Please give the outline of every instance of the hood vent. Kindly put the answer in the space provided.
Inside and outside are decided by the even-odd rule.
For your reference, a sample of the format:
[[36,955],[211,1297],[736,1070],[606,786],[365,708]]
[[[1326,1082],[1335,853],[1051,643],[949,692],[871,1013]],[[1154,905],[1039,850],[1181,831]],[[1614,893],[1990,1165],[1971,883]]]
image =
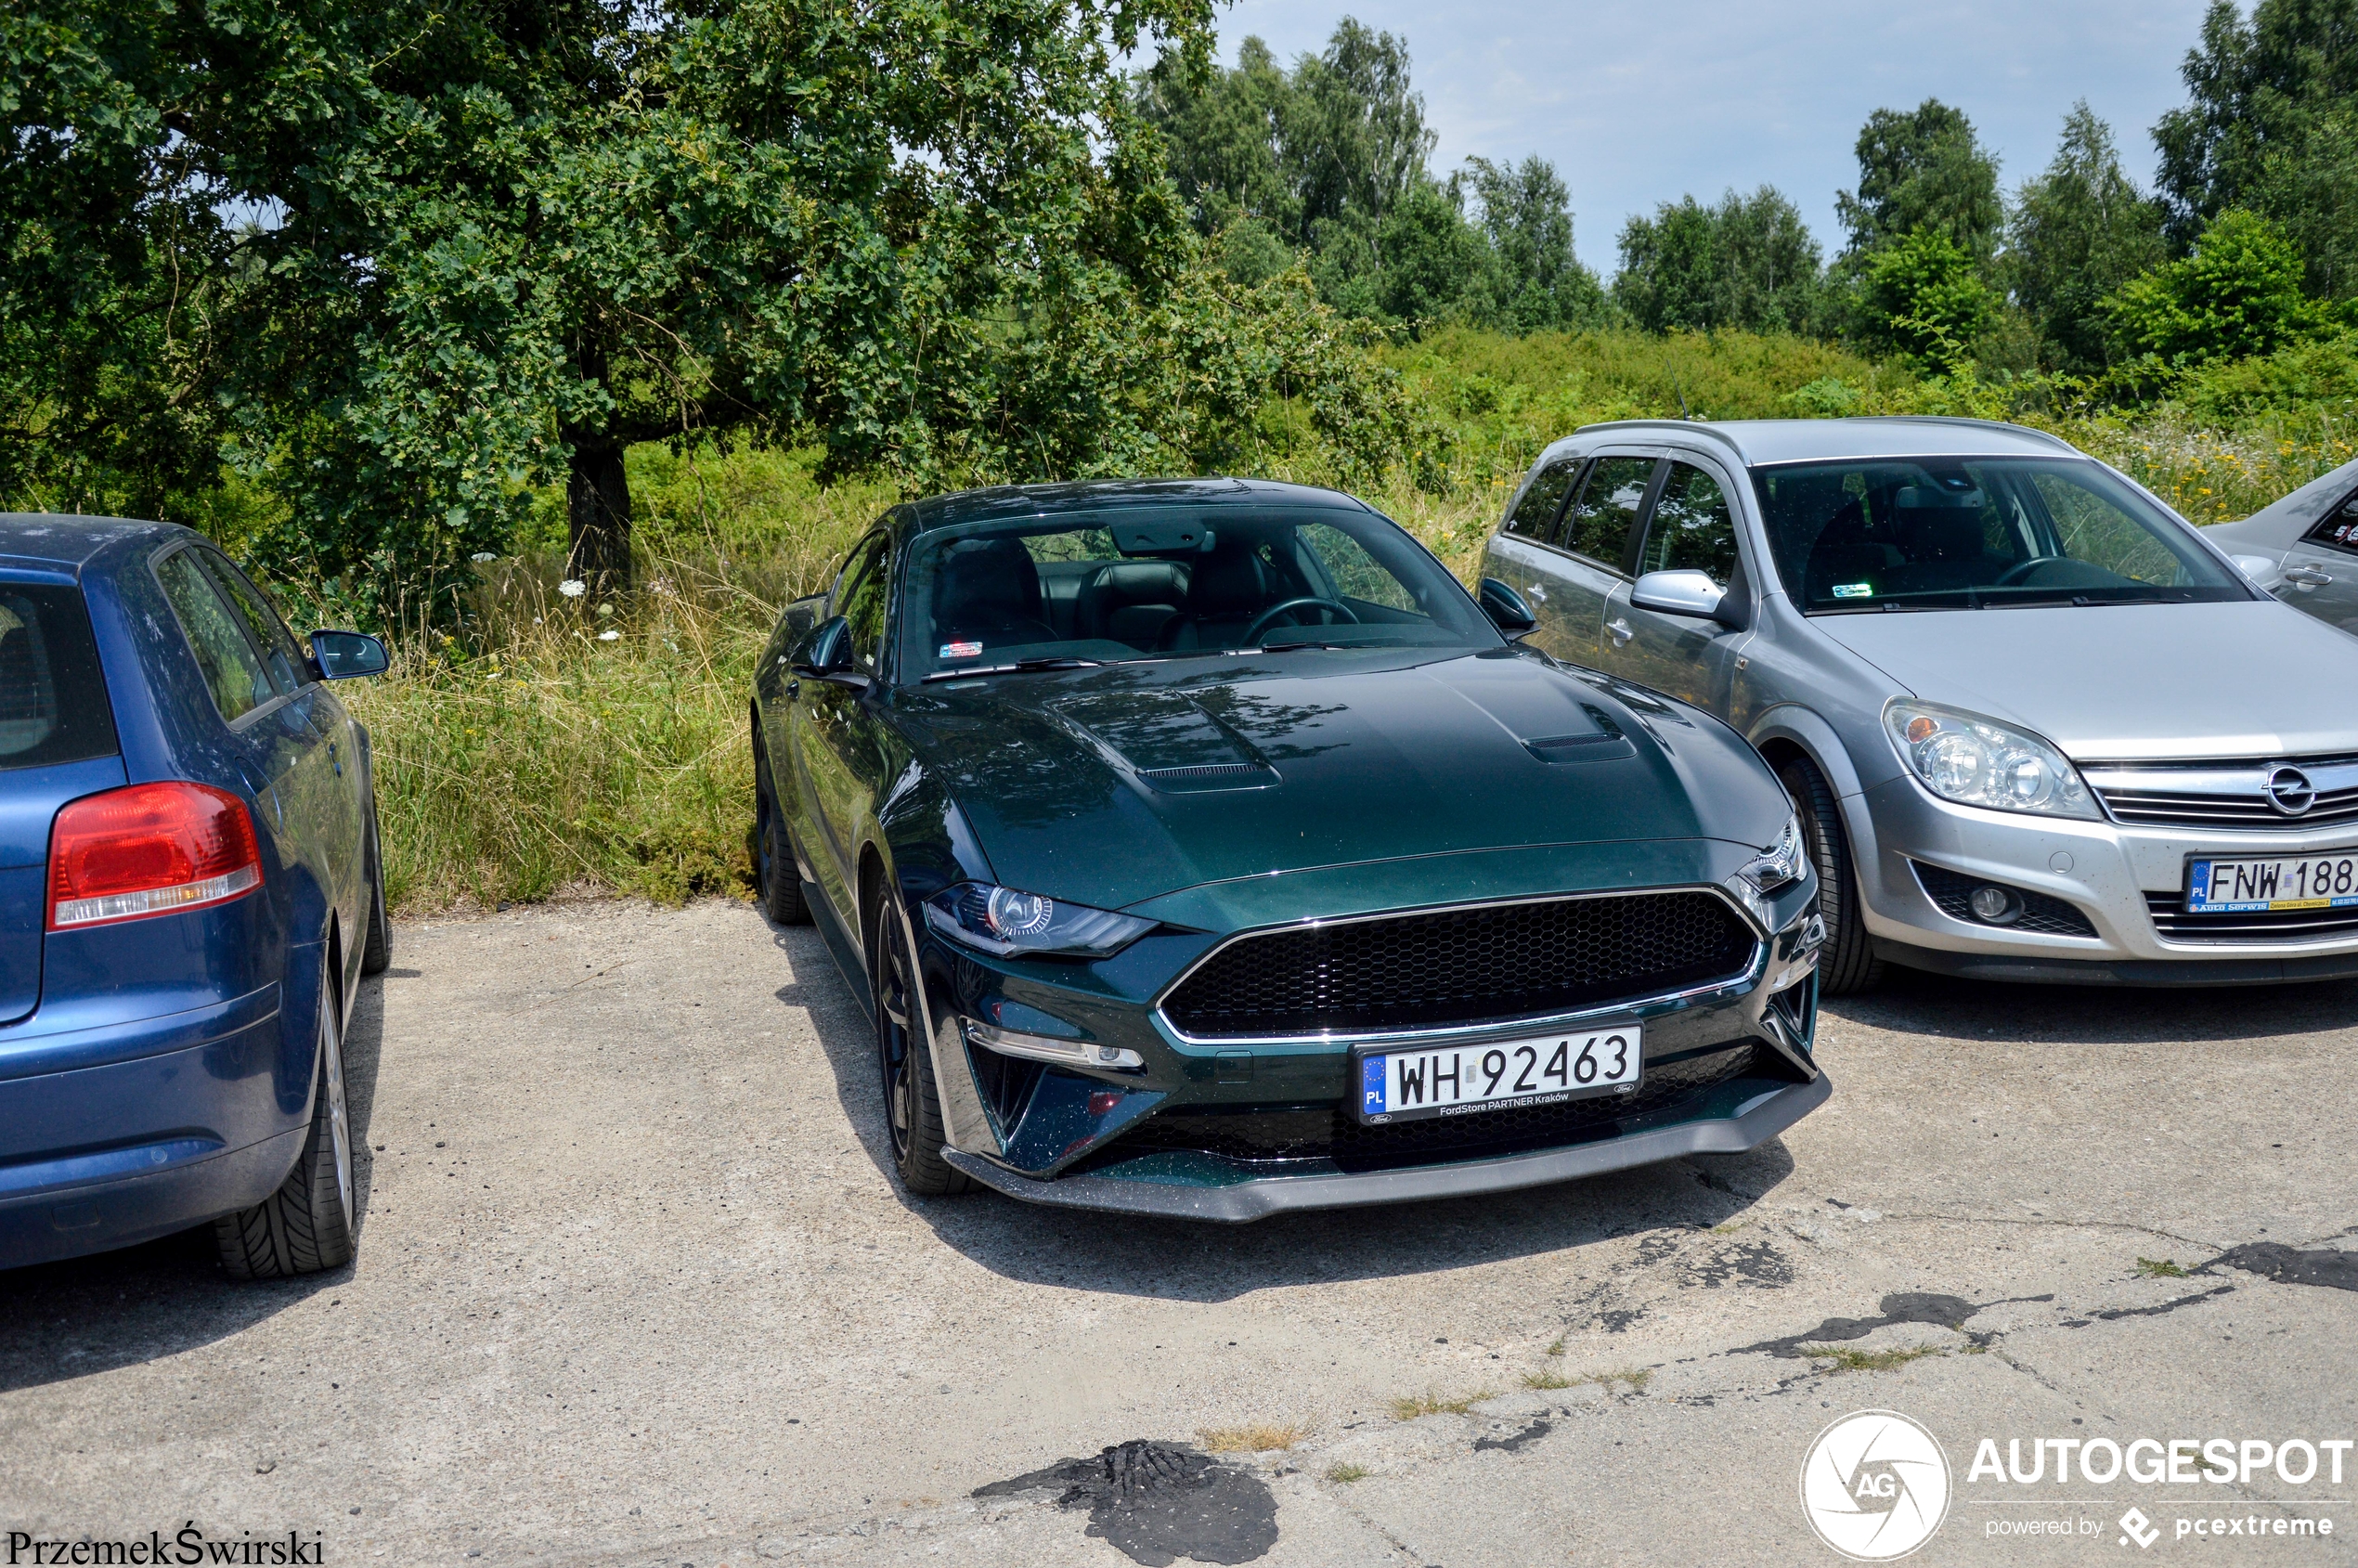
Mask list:
[[1267,787],[1279,782],[1275,771],[1259,764],[1239,762],[1167,767],[1139,771],[1137,777],[1159,791],[1169,793],[1188,793]]
[[1542,763],[1581,763],[1627,758],[1636,755],[1634,746],[1619,732],[1568,735],[1528,739],[1523,742],[1524,747]]

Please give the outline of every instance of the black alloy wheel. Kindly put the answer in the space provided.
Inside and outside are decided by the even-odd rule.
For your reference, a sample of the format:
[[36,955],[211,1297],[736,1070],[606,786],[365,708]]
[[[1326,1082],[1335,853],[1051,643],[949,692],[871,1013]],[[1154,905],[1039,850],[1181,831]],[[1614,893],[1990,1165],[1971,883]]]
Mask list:
[[777,925],[809,924],[812,918],[804,895],[791,839],[777,802],[766,760],[761,758],[757,742],[757,782],[756,871],[758,889],[765,914]]
[[917,978],[907,939],[896,912],[887,906],[877,913],[873,952],[872,982],[883,1092],[895,1170],[903,1186],[914,1196],[959,1194],[971,1186],[970,1179],[941,1158],[946,1136],[932,1059],[916,991]]
[[1873,989],[1883,978],[1885,963],[1876,956],[1860,911],[1855,866],[1834,793],[1819,770],[1807,759],[1794,759],[1777,771],[1795,807],[1806,846],[1819,878],[1819,907],[1828,936],[1820,965],[1820,987],[1825,995],[1855,994]]

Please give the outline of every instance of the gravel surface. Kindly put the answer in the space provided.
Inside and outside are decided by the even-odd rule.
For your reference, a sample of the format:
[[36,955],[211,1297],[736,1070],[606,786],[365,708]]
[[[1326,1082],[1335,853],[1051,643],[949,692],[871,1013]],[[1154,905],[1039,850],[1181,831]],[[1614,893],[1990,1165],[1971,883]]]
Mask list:
[[[1901,1411],[1937,1436],[1952,1472],[1948,1522],[1913,1562],[2184,1558],[2292,1563],[2358,1557],[2358,1449],[2300,1485],[2267,1467],[2228,1482],[2019,1484],[1968,1471],[1984,1437],[2028,1466],[2036,1439],[2358,1439],[2357,985],[2173,994],[2008,988],[1913,978],[1829,1009],[1821,1039],[1834,1100],[1764,1148],[1496,1199],[1212,1228],[1032,1210],[991,1194],[913,1202],[888,1176],[870,1032],[816,936],[719,901],[671,912],[612,901],[402,927],[393,973],[366,990],[348,1044],[365,1204],[358,1266],[306,1282],[243,1287],[220,1278],[201,1237],[0,1276],[0,1531],[53,1538],[298,1536],[331,1562],[727,1564],[823,1560],[1036,1565],[1252,1561],[1276,1565],[1828,1562],[1797,1495],[1804,1455],[1821,1427],[1863,1407]],[[2330,1519],[2331,1536],[2266,1536],[2276,1519]],[[2140,1550],[2117,1522],[2133,1505],[2163,1534]],[[1253,1425],[1291,1448],[1211,1452]],[[2176,1531],[2234,1513],[2245,1529],[2222,1541]]]

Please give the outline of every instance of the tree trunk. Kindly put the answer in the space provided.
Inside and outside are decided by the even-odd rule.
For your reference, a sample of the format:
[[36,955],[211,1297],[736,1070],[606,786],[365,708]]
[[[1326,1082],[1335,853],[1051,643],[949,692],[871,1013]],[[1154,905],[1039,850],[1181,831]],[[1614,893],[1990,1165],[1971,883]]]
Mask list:
[[573,437],[567,487],[570,574],[590,583],[595,592],[627,590],[631,578],[630,526],[631,510],[622,444],[610,438],[587,433]]

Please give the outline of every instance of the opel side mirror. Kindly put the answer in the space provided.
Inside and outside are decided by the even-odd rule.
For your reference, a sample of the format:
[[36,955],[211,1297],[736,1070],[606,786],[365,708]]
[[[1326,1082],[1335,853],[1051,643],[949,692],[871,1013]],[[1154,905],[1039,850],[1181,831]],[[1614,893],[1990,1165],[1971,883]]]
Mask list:
[[330,680],[382,674],[389,667],[389,656],[382,643],[375,637],[353,631],[322,629],[313,631],[309,640],[312,662],[320,680]]
[[1528,635],[1536,628],[1537,621],[1523,599],[1505,582],[1494,577],[1485,577],[1480,582],[1479,600],[1481,607],[1500,631],[1512,641]]
[[1725,590],[1705,573],[1692,569],[1675,569],[1646,573],[1636,580],[1631,592],[1631,603],[1637,608],[1681,616],[1717,619],[1725,599]]

